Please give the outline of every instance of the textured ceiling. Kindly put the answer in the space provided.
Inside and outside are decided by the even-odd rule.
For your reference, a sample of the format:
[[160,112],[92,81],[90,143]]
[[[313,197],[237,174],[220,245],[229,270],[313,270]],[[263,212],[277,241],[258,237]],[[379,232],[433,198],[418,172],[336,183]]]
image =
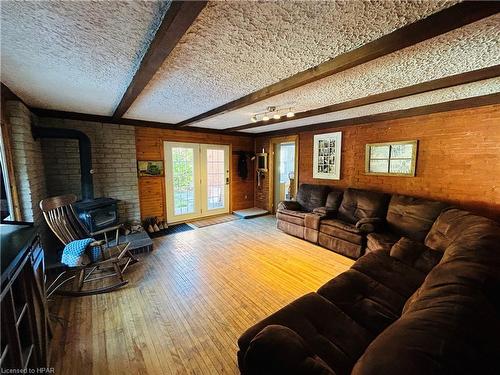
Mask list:
[[169,2],[149,1],[106,1],[98,2],[76,1],[29,1],[25,2],[1,1],[1,80],[28,104],[35,107],[104,115],[111,115],[132,78],[168,6]]
[[222,129],[249,123],[252,114],[262,112],[269,106],[286,107],[292,105],[296,112],[304,111],[392,90],[451,75],[500,64],[500,14],[488,18],[369,62],[356,67],[243,108],[193,124],[193,126]]
[[444,102],[468,98],[500,92],[500,78],[493,78],[487,80],[451,87],[421,94],[414,95],[403,98],[390,100],[384,102],[367,105],[354,108],[321,115],[270,125],[244,130],[244,132],[253,133],[257,133],[291,128],[313,124],[340,120],[406,109]]
[[124,117],[165,122],[178,122],[233,100],[365,44],[410,23],[453,4],[445,1],[348,1],[304,2],[283,1],[279,2],[210,2]]

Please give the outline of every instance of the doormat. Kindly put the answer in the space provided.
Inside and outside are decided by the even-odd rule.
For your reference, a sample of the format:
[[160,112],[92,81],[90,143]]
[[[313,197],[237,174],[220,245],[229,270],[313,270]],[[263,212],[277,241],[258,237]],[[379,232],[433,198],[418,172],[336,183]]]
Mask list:
[[210,218],[197,220],[192,222],[189,222],[188,224],[197,228],[202,228],[204,227],[227,222],[238,220],[241,218],[235,215],[229,214]]
[[165,229],[158,231],[159,232],[148,233],[151,238],[155,238],[160,237],[171,234],[179,233],[187,231],[193,230],[194,228],[184,223],[173,225],[172,225]]

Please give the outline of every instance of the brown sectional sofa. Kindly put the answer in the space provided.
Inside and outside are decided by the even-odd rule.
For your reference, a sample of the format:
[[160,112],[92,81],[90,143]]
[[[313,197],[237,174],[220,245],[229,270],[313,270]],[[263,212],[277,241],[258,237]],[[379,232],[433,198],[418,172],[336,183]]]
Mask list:
[[305,295],[248,329],[239,339],[238,363],[242,374],[320,374],[391,375],[500,373],[500,225],[493,221],[455,208],[447,208],[440,213],[422,243],[420,231],[414,239],[402,237],[388,250],[374,250],[359,258],[350,269],[322,286],[318,291]]
[[417,241],[422,242],[439,214],[448,205],[441,202],[401,195],[391,195],[365,190],[349,188],[343,192],[338,190],[330,190],[327,186],[321,185],[304,184],[299,187],[298,200],[279,202],[277,213],[277,227],[285,232],[354,259],[357,259],[366,252],[381,250],[389,251],[392,246],[403,236]]

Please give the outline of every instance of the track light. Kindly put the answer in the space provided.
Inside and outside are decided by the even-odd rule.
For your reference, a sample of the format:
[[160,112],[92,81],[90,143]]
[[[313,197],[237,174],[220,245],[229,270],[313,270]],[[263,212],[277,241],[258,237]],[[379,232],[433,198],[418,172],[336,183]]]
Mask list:
[[272,118],[276,120],[280,120],[281,118],[285,116],[289,118],[296,116],[293,111],[293,107],[283,108],[279,108],[275,106],[268,106],[264,112],[257,113],[253,114],[250,118],[251,122],[254,123],[261,121],[268,121]]

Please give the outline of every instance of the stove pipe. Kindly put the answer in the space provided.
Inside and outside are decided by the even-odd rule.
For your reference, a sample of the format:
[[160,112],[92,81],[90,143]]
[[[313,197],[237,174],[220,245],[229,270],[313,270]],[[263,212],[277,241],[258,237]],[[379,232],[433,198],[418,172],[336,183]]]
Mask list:
[[82,201],[88,201],[94,199],[92,168],[92,163],[91,142],[87,135],[80,131],[69,129],[53,128],[37,127],[33,127],[32,131],[34,139],[41,138],[74,139],[78,140],[80,160],[81,180],[81,185]]

